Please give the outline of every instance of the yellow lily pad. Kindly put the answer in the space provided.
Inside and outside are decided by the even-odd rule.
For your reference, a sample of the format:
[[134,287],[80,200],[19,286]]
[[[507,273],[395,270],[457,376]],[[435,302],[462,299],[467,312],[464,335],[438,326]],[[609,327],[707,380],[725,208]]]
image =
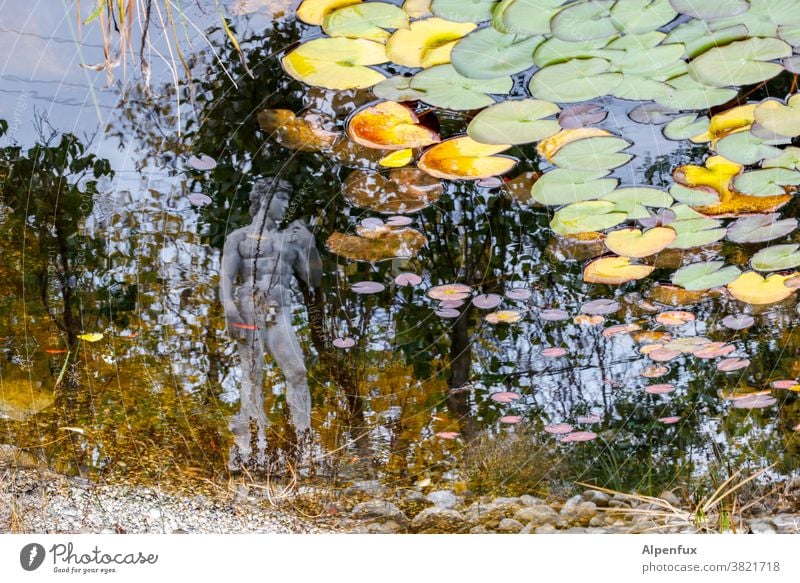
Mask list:
[[726,286],[728,290],[734,298],[746,303],[754,305],[770,304],[784,300],[793,294],[797,290],[784,286],[785,282],[798,274],[785,275],[773,274],[765,278],[752,270],[741,274],[737,279]]
[[756,104],[749,104],[735,107],[717,114],[713,116],[709,122],[708,131],[704,134],[695,137],[692,141],[715,141],[734,132],[749,129],[753,124],[755,117]]
[[340,90],[370,87],[385,79],[384,74],[367,66],[385,63],[387,59],[384,45],[370,40],[341,37],[337,38],[317,38],[303,44],[282,58],[281,62],[287,74],[308,85],[317,86],[335,90]]
[[356,4],[361,3],[361,0],[304,0],[297,10],[297,17],[304,22],[309,24],[318,26],[322,25],[325,16],[334,10],[344,7]]
[[397,150],[423,147],[441,141],[437,132],[419,124],[419,120],[413,111],[407,106],[391,101],[387,101],[362,109],[352,116],[348,124],[348,134],[352,140],[364,146],[376,149]]
[[288,149],[311,152],[317,152],[331,148],[340,137],[339,133],[328,131],[322,127],[327,120],[318,114],[308,113],[299,119],[292,111],[284,109],[268,109],[259,113],[257,117],[260,127],[270,134],[269,138]]
[[613,231],[607,234],[605,244],[611,251],[622,257],[639,258],[650,256],[663,250],[676,238],[677,234],[673,229],[666,227],[655,227],[643,232],[636,228],[627,228]]
[[91,343],[97,342],[103,339],[104,335],[101,333],[88,333],[82,334],[77,336],[78,339]]
[[394,32],[386,44],[386,54],[391,61],[399,65],[410,67],[429,67],[450,62],[450,53],[455,43],[477,27],[475,23],[457,23],[435,17],[413,22],[408,29],[400,29]]
[[409,148],[393,152],[379,160],[379,164],[384,167],[391,168],[398,168],[406,166],[413,160],[414,155],[413,149]]
[[430,175],[439,178],[454,180],[478,180],[503,174],[513,168],[516,164],[516,160],[510,157],[494,155],[511,148],[511,145],[488,145],[477,142],[467,136],[463,136],[446,140],[430,148],[423,154],[418,163],[419,168]]
[[631,264],[629,258],[625,257],[615,257],[605,257],[597,259],[589,263],[583,270],[583,278],[585,282],[602,284],[617,285],[646,277],[654,270],[653,266],[637,264]]
[[541,141],[537,145],[537,152],[542,156],[552,163],[555,155],[561,148],[570,143],[585,138],[593,137],[610,136],[612,135],[609,131],[598,128],[590,127],[584,127],[573,129],[565,129]]
[[800,94],[795,94],[788,100],[787,105],[775,100],[770,99],[758,105],[755,111],[754,119],[761,127],[778,136],[794,137],[800,135]]

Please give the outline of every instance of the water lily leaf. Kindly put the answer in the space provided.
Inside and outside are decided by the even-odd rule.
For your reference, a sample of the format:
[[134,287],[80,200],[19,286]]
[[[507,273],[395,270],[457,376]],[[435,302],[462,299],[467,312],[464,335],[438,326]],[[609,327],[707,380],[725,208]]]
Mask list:
[[424,126],[420,125],[419,120],[413,111],[405,105],[391,101],[385,101],[375,105],[365,107],[355,113],[349,120],[347,129],[349,137],[355,142],[369,148],[389,150],[398,150],[423,147],[440,141],[439,135],[434,131]]
[[597,136],[573,141],[562,146],[552,157],[552,162],[561,168],[577,170],[609,170],[625,164],[633,158],[631,154],[619,153],[631,145],[627,140],[614,136]]
[[697,57],[689,65],[689,75],[699,82],[716,87],[720,87],[755,84],[770,79],[784,71],[780,64],[768,62],[773,60],[788,57],[792,52],[791,46],[780,40],[773,38],[750,38],[746,40],[736,41],[723,47],[716,47]]
[[725,266],[724,261],[709,261],[711,262],[695,263],[681,268],[674,273],[671,278],[672,283],[685,289],[694,291],[705,290],[723,286],[728,284],[735,280],[740,274],[740,270],[734,266]]
[[675,231],[668,227],[656,227],[643,232],[635,228],[628,228],[612,231],[608,233],[604,242],[607,248],[621,257],[641,258],[656,254],[666,248],[676,237]]
[[705,218],[678,219],[669,225],[677,234],[676,238],[668,247],[672,249],[688,249],[705,246],[721,240],[727,233],[727,229],[721,227],[721,223],[718,220]]
[[491,19],[494,8],[498,4],[498,0],[433,0],[431,3],[431,10],[435,15],[450,21],[479,23]]
[[717,0],[710,2],[707,0],[669,0],[672,6],[677,12],[702,20],[712,20],[734,16],[744,13],[751,7],[747,0]]
[[781,154],[774,158],[767,159],[762,162],[762,167],[767,168],[784,168],[794,170],[800,170],[800,148],[792,146],[781,150]]
[[648,276],[654,270],[654,266],[635,264],[631,264],[629,258],[625,257],[604,257],[592,261],[584,268],[583,275],[583,280],[588,283],[593,283],[615,285],[619,285],[630,281],[642,279]]
[[548,161],[552,163],[554,156],[561,148],[570,143],[585,138],[603,136],[613,136],[608,130],[597,128],[586,127],[582,128],[563,130],[541,141],[537,145],[537,152]]
[[476,141],[487,144],[522,144],[536,142],[555,134],[561,129],[557,121],[543,119],[558,113],[561,109],[556,105],[546,101],[531,99],[521,99],[501,102],[481,111],[470,123],[467,129],[468,135]]
[[569,107],[560,112],[558,116],[558,123],[561,128],[568,129],[576,129],[599,123],[606,119],[608,113],[604,110],[602,106],[595,104],[581,104]]
[[671,121],[676,111],[658,104],[652,103],[645,103],[637,106],[628,112],[628,117],[635,122],[640,124],[655,125],[659,125]]
[[606,201],[585,201],[571,204],[555,212],[550,225],[551,229],[556,233],[563,236],[567,236],[604,230],[616,226],[625,221],[627,217],[625,213],[617,211],[614,204]]
[[484,28],[471,33],[459,41],[454,47],[451,53],[451,63],[460,74],[470,78],[481,79],[495,78],[504,75],[512,75],[528,69],[533,66],[533,52],[545,38],[541,36],[521,36],[510,33],[506,34],[499,32],[493,28]]
[[785,275],[773,274],[765,278],[753,271],[749,271],[741,274],[736,280],[727,285],[728,290],[735,299],[753,305],[760,305],[769,304],[781,301],[792,295],[795,290],[787,287],[783,284],[794,275]]
[[677,62],[682,61],[684,49],[679,43],[671,45],[664,45],[644,50],[633,50],[625,51],[622,57],[618,59],[612,59],[612,63],[621,70],[624,75],[641,75],[656,78],[659,73],[672,67]]
[[672,29],[663,44],[679,43],[684,45],[685,57],[691,59],[705,52],[714,47],[726,45],[736,40],[746,39],[750,33],[744,24],[736,24],[716,30],[712,30],[706,21],[693,19]]
[[461,179],[472,180],[478,180],[503,174],[513,168],[517,162],[513,158],[495,155],[508,149],[510,145],[490,145],[479,143],[467,136],[448,139],[429,149],[423,154],[418,163],[419,168],[434,177],[455,180]]
[[537,67],[542,68],[552,65],[566,62],[574,59],[603,58],[610,61],[623,57],[624,51],[606,48],[609,40],[605,39],[577,42],[569,42],[553,37],[547,40],[536,49],[533,56],[534,63]]
[[786,244],[782,245],[777,245],[763,249],[754,254],[750,262],[752,268],[759,271],[778,271],[791,269],[800,266],[800,245],[796,244]]
[[668,84],[675,90],[671,93],[663,95],[656,95],[653,99],[658,104],[678,110],[705,110],[727,102],[736,97],[737,93],[734,89],[712,87],[699,82],[694,79],[688,74],[684,74],[668,80]]
[[750,8],[745,12],[732,17],[715,20],[712,24],[716,29],[737,24],[747,26],[750,36],[766,38],[776,36],[780,26],[790,26],[800,23],[800,15],[796,9],[798,5],[792,0],[750,0]]
[[450,62],[450,53],[456,42],[476,28],[474,23],[458,23],[434,17],[423,20],[419,20],[411,23],[409,29],[401,29],[394,32],[386,43],[386,57],[396,64],[408,67],[429,67]]
[[500,310],[486,315],[484,319],[490,324],[513,323],[520,321],[523,316],[522,312],[515,310]]
[[595,199],[611,193],[618,184],[618,180],[614,178],[604,178],[609,173],[604,171],[589,171],[554,169],[541,176],[533,185],[531,192],[532,198],[537,202],[544,205],[562,205]]
[[379,98],[391,101],[419,101],[425,96],[424,92],[413,89],[409,86],[414,77],[396,76],[384,80],[372,87],[372,92]]
[[536,35],[551,33],[550,22],[552,18],[561,8],[566,0],[501,0],[494,10],[493,15],[493,26],[499,31],[508,33]]
[[562,63],[548,66],[535,73],[529,83],[530,92],[534,97],[550,101],[567,103],[585,101],[609,94],[621,83],[623,78],[621,74],[614,72],[611,64],[608,60],[600,58],[590,58],[588,59],[575,59]]
[[101,333],[84,333],[86,334],[81,334],[76,337],[79,339],[91,343],[95,343],[103,339],[104,335]]
[[407,213],[416,212],[435,203],[443,192],[443,187],[440,181],[415,168],[401,168],[390,171],[388,176],[378,173],[355,170],[348,175],[342,189],[344,197],[353,205],[386,214]]
[[428,242],[426,238],[416,230],[408,228],[398,228],[385,226],[381,229],[372,229],[373,232],[361,231],[364,235],[369,233],[369,237],[352,235],[336,232],[327,239],[327,246],[330,251],[340,256],[353,260],[373,263],[398,258],[411,258],[417,255],[422,248]]
[[513,81],[511,77],[503,77],[480,80],[463,77],[450,65],[440,65],[420,72],[415,75],[410,84],[411,88],[424,93],[422,100],[431,105],[442,109],[461,110],[479,109],[494,104],[494,99],[487,94],[507,94],[513,89]]
[[788,101],[786,105],[776,100],[767,100],[757,106],[754,113],[755,122],[760,126],[766,129],[773,134],[780,136],[795,137],[800,135],[800,94],[794,94]]
[[793,186],[800,185],[800,172],[783,168],[769,168],[765,169],[746,172],[734,179],[733,185],[737,191],[753,196],[763,197],[780,195],[786,192],[785,186]]
[[666,83],[647,78],[643,76],[630,74],[632,75],[624,75],[621,83],[614,88],[611,94],[619,99],[642,101],[652,100],[658,97],[664,98],[668,95],[674,92],[674,88]]
[[287,74],[308,85],[323,87],[329,89],[339,90],[371,87],[386,77],[380,72],[368,67],[368,65],[377,65],[387,61],[384,45],[365,39],[341,38],[317,38],[303,44],[282,58],[281,62]]
[[742,217],[733,222],[728,228],[728,239],[737,243],[756,243],[768,241],[785,236],[795,230],[798,224],[797,219],[791,218],[779,220],[781,214],[775,213],[756,215]]
[[360,3],[362,0],[303,0],[297,10],[297,17],[304,22],[317,26],[322,25],[325,15],[334,10],[344,7]]
[[[658,31],[651,31],[641,34],[630,34],[615,38],[605,46],[605,48],[632,52],[644,51],[651,49],[661,44],[666,37],[665,33]],[[618,62],[612,56],[611,61]],[[625,54],[619,56],[624,59]]]
[[609,12],[617,30],[628,35],[638,35],[659,29],[672,21],[677,16],[677,12],[672,7],[669,0],[617,0]]
[[354,4],[328,12],[324,16],[322,27],[326,34],[332,37],[362,38],[385,43],[391,35],[386,29],[405,29],[409,27],[409,17],[400,7],[383,2],[370,2]]
[[397,150],[380,159],[378,162],[380,166],[390,168],[397,168],[407,166],[414,158],[414,151],[410,147],[405,149]]
[[550,22],[550,29],[553,35],[562,40],[572,42],[599,39],[607,39],[617,34],[618,30],[611,13],[611,9],[615,4],[614,0],[594,0],[590,2],[578,2],[570,4],[555,15]]
[[667,193],[657,188],[647,187],[627,187],[615,190],[607,194],[596,193],[596,198],[614,203],[617,211],[625,212],[629,219],[637,220],[647,218],[650,214],[646,207],[661,208],[668,208],[673,202],[672,197]]
[[432,16],[431,7],[431,0],[405,0],[403,4],[402,9],[408,14],[410,18],[419,19],[425,18]]
[[772,145],[768,144],[765,140],[755,136],[749,131],[742,131],[727,135],[718,141],[716,145],[716,150],[719,154],[727,159],[740,164],[751,165],[767,158],[775,158],[781,154],[781,150]]
[[709,187],[688,188],[679,184],[675,184],[670,187],[670,194],[676,201],[692,207],[698,207],[716,205],[720,203],[720,197],[718,193]]
[[270,139],[287,148],[294,150],[313,152],[323,151],[332,147],[340,137],[339,133],[326,130],[323,126],[332,125],[332,120],[329,120],[318,114],[308,113],[299,119],[291,110],[279,109],[268,109],[260,112],[257,117],[260,127],[269,134]]

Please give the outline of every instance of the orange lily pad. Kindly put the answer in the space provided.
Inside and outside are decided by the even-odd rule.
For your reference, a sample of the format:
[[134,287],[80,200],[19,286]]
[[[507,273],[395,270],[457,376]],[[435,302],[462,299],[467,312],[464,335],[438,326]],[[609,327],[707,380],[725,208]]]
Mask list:
[[585,282],[602,284],[617,285],[646,277],[654,270],[653,266],[637,264],[631,264],[629,258],[612,256],[600,258],[589,263],[583,270],[583,278]]
[[420,124],[416,115],[409,107],[392,101],[385,101],[376,105],[364,108],[353,115],[348,124],[348,134],[353,141],[369,148],[389,150],[402,150],[410,148],[418,148],[441,142],[438,133]]
[[468,136],[463,136],[446,140],[430,148],[423,154],[418,163],[419,168],[430,175],[439,178],[454,180],[478,180],[506,173],[516,165],[516,160],[510,157],[494,155],[511,148],[511,145],[490,145],[478,143]]

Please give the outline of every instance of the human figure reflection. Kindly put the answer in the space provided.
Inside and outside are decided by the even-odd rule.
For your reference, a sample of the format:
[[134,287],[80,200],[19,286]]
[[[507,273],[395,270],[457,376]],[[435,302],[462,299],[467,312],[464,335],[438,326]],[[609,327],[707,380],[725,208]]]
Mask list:
[[[286,398],[294,427],[300,439],[310,427],[311,405],[304,356],[292,324],[292,278],[296,276],[310,288],[318,288],[321,280],[321,261],[313,236],[304,223],[298,220],[280,230],[279,225],[287,210],[291,186],[284,181],[265,179],[255,183],[250,200],[251,224],[230,233],[225,240],[221,267],[220,292],[230,335],[236,339],[243,373],[240,391],[240,410],[231,421],[230,427],[235,439],[229,464],[233,470],[260,457],[252,449],[253,441],[262,453],[266,446],[266,419],[263,391],[265,349],[269,352],[286,379]],[[251,422],[256,427],[257,439],[251,439]]]

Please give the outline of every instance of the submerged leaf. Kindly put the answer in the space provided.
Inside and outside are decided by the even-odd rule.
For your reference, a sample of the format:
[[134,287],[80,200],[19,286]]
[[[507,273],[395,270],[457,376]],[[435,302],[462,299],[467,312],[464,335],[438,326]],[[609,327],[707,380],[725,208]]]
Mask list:
[[391,101],[385,101],[373,106],[369,106],[358,111],[350,119],[348,125],[348,134],[353,141],[364,146],[377,149],[398,150],[423,147],[440,141],[438,134],[434,131],[420,124],[419,120],[413,111],[405,105]]
[[443,191],[442,182],[417,169],[411,168],[401,168],[390,171],[387,177],[380,173],[374,173],[358,170],[351,172],[345,181],[342,191],[346,199],[353,205],[383,213],[409,213],[418,211],[436,202]]
[[353,260],[373,263],[398,258],[411,258],[416,256],[427,241],[423,235],[414,229],[404,228],[385,227],[376,233],[372,233],[368,236],[358,236],[335,232],[327,239],[327,246],[333,253]]

